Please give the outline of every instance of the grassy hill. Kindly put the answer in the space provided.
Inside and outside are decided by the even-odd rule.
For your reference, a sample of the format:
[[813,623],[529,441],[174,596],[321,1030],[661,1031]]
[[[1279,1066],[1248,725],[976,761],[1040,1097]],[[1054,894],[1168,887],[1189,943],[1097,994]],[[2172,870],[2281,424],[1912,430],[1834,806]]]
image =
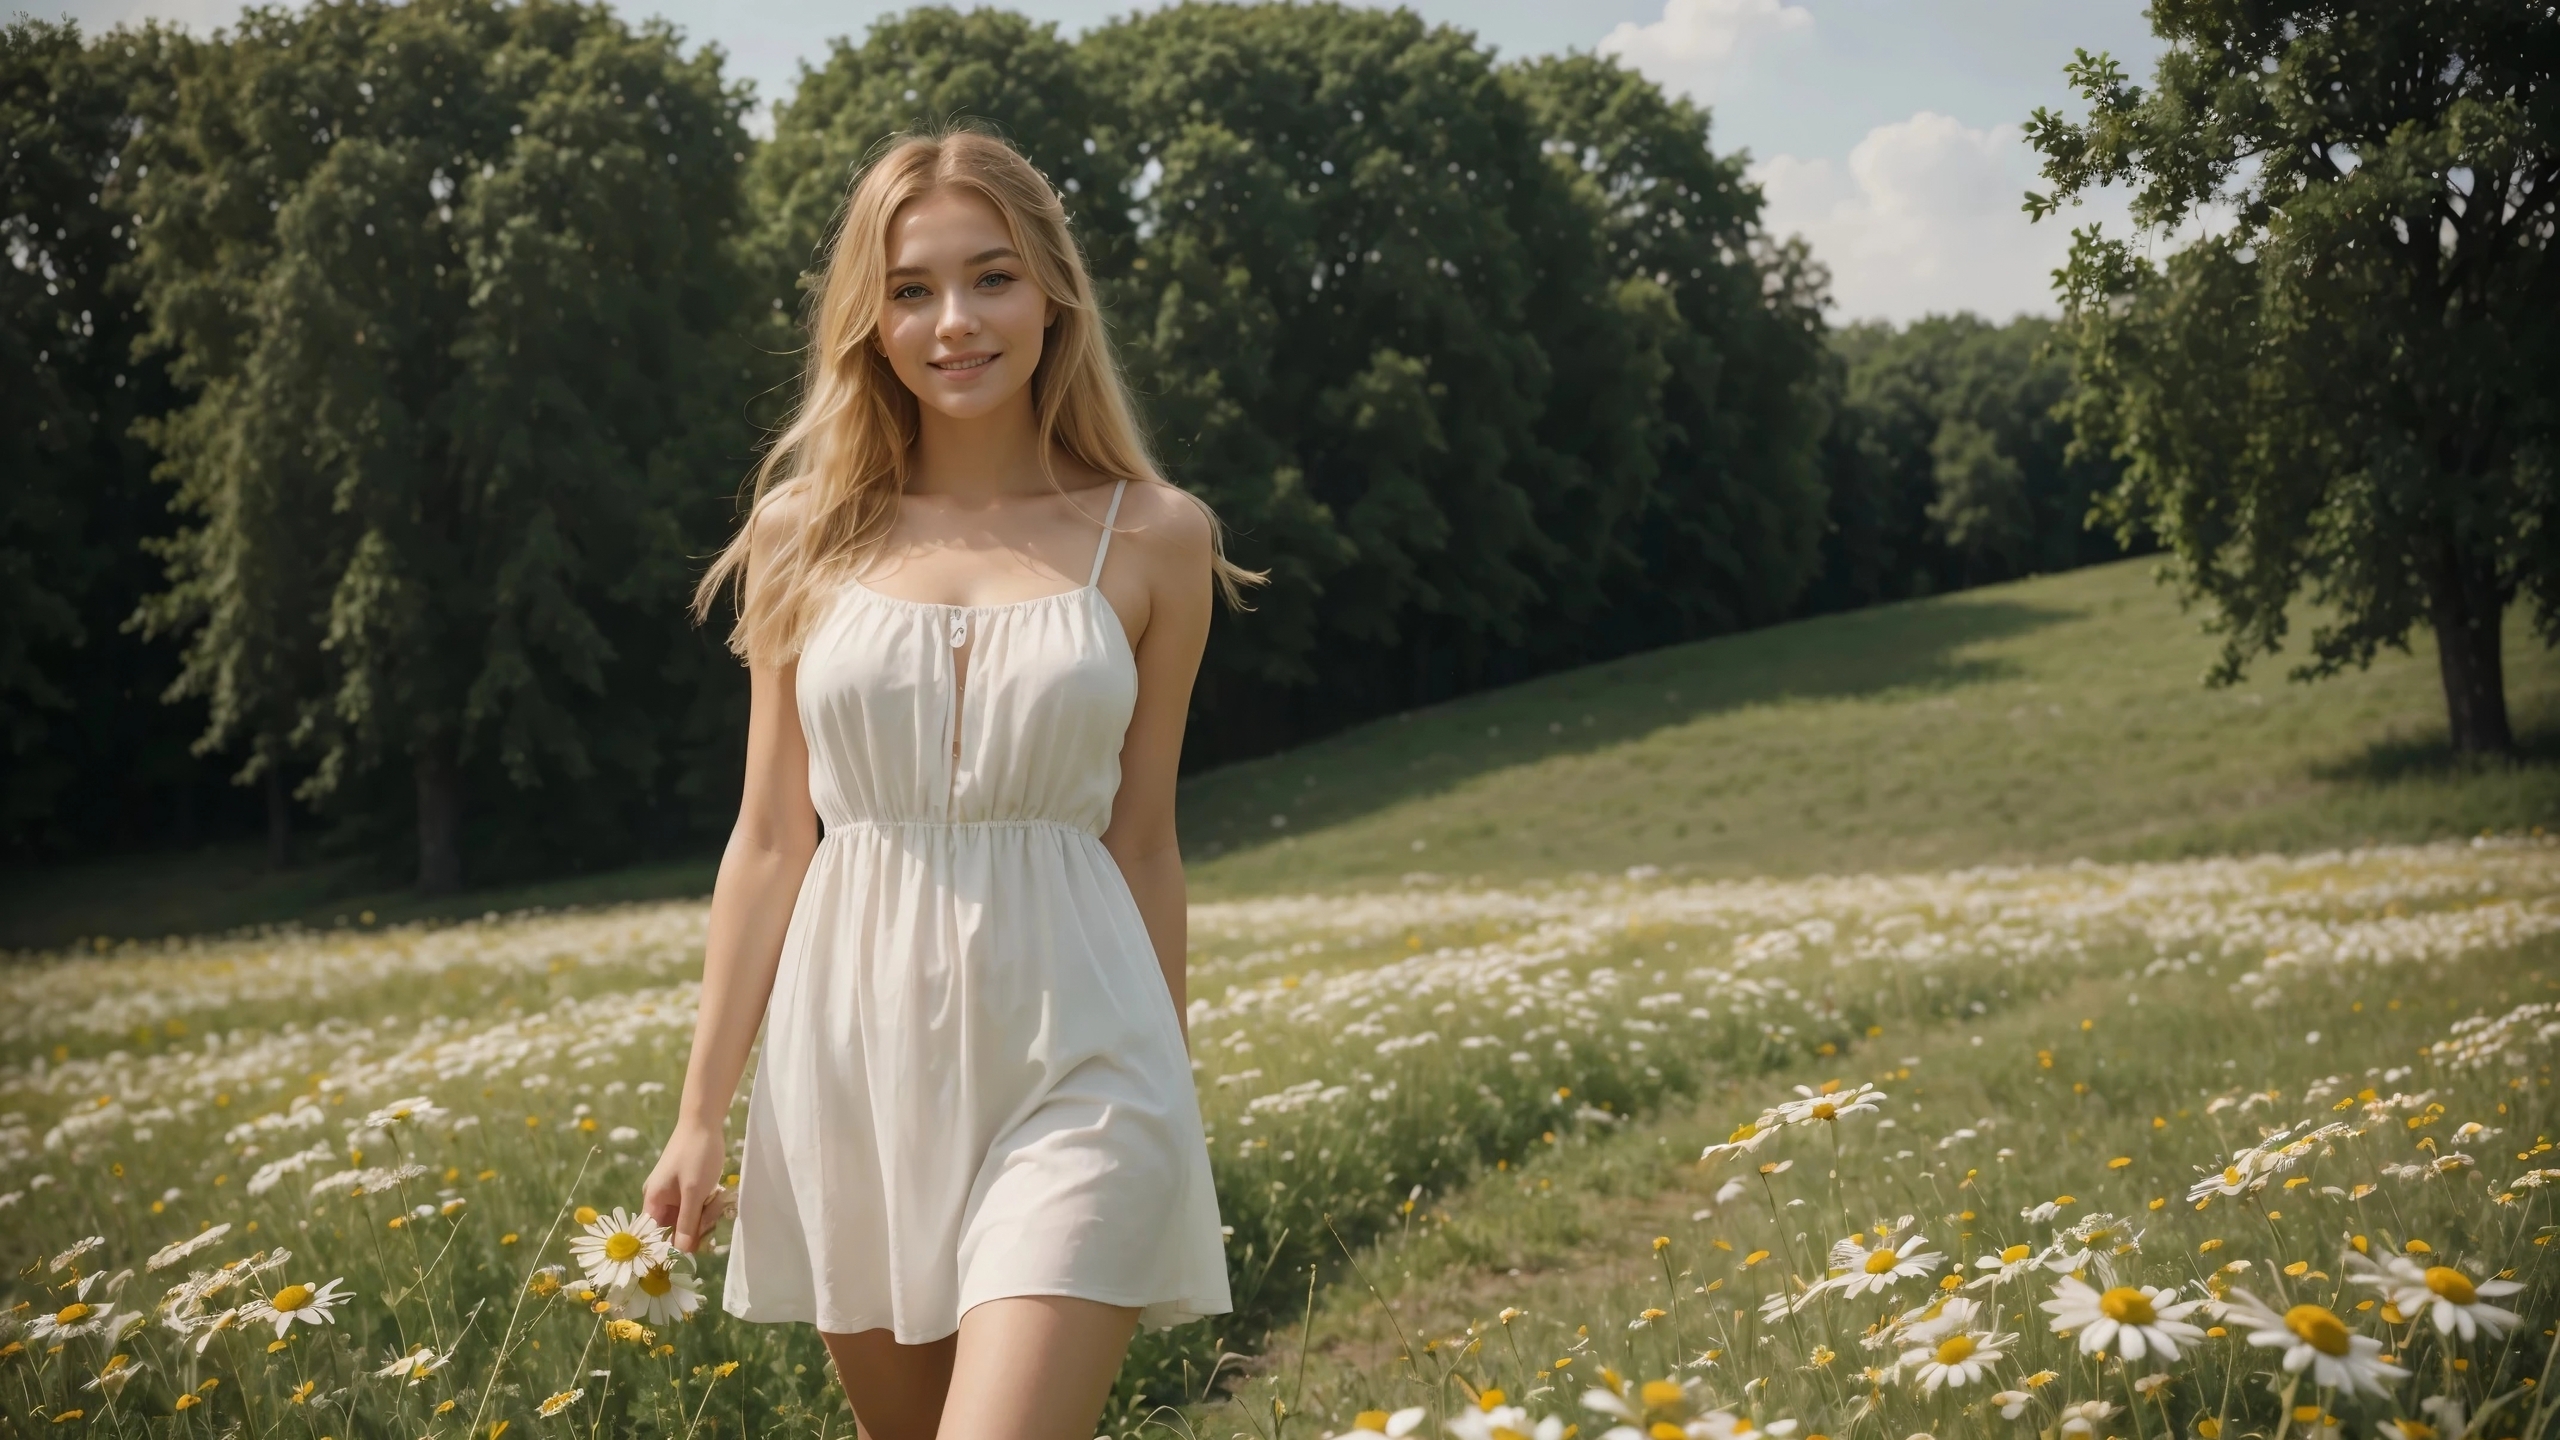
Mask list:
[[[2560,823],[2560,659],[2509,622],[2509,698],[2528,753],[2523,765],[2456,767],[2445,758],[2441,696],[2429,647],[2317,686],[2286,682],[2279,662],[2233,690],[2198,683],[2215,646],[2138,561],[1667,648],[1380,720],[1286,753],[1187,780],[1180,803],[1194,895],[1202,899],[1374,885],[1416,871],[1496,879],[1655,864],[1675,873],[1722,874],[1917,869],[2017,860],[2151,857],[2439,836]],[[428,906],[363,881],[352,867],[263,875],[253,852],[235,849],[0,876],[0,945],[50,945],[88,934],[159,935],[273,919],[401,918],[706,893],[711,860],[475,892]]]
[[1414,870],[1498,879],[1649,864],[1700,875],[1942,868],[1989,862],[2157,857],[2455,835],[2560,821],[2560,660],[2510,620],[2508,694],[2528,758],[2522,765],[2454,766],[2446,756],[2443,704],[2431,646],[2318,685],[2286,681],[2287,658],[2224,691],[2199,683],[2217,646],[2140,560],[1663,649],[1384,719],[1303,748],[1197,777],[1181,799],[1194,895],[1214,897],[1368,884]]

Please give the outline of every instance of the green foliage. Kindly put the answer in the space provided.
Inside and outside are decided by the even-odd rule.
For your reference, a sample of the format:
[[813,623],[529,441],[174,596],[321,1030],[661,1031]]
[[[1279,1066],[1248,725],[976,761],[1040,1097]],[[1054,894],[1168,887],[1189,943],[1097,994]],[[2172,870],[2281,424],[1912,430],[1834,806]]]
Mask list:
[[112,43],[84,44],[75,27],[22,18],[0,30],[0,133],[8,138],[0,176],[0,363],[0,597],[0,751],[9,773],[0,793],[0,849],[18,853],[101,842],[131,831],[175,833],[202,789],[203,768],[186,753],[198,718],[153,704],[170,676],[169,657],[120,628],[153,570],[138,541],[169,528],[149,477],[152,456],[129,432],[134,417],[166,406],[169,391],[161,365],[129,354],[144,321],[115,267],[136,244],[120,153],[149,104],[166,36],[152,28],[119,34]]
[[2069,454],[2069,416],[2058,411],[2075,390],[2068,357],[2056,349],[2053,323],[2024,315],[2000,327],[1968,313],[1925,318],[1899,330],[1876,323],[1854,325],[1833,335],[1832,421],[1824,442],[1831,520],[1822,572],[1809,597],[1810,608],[1837,609],[2063,570],[2123,554],[2116,537],[2087,524],[2095,498],[2114,484],[2120,466]]
[[1025,150],[1065,192],[1168,467],[1234,524],[1238,560],[1275,572],[1250,615],[1222,615],[1194,707],[1194,761],[1268,748],[1312,730],[1503,677],[1775,617],[1787,610],[1813,566],[1821,497],[1812,464],[1819,320],[1803,255],[1767,248],[1739,164],[1708,149],[1704,115],[1612,63],[1585,56],[1502,68],[1466,33],[1364,8],[1189,4],[1103,27],[1077,43],[1003,12],[908,11],[806,74],[754,171],[778,303],[786,269],[810,263],[852,166],[897,128],[957,121],[993,125]]
[[[685,58],[663,24],[632,31],[600,7],[454,0],[399,6],[356,0],[296,12],[252,11],[225,41],[188,48],[177,61],[173,114],[134,142],[143,242],[135,261],[161,348],[195,401],[150,427],[192,523],[166,550],[173,584],[144,610],[155,632],[187,637],[179,690],[209,702],[208,745],[247,749],[255,766],[308,757],[300,794],[319,802],[358,793],[358,776],[399,761],[414,777],[421,884],[432,890],[458,881],[463,792],[607,778],[646,796],[671,764],[651,691],[682,674],[688,637],[671,622],[709,523],[700,499],[735,472],[736,442],[703,451],[698,434],[733,424],[741,273],[727,254],[738,219],[745,94],[721,82],[716,50]],[[633,820],[608,802],[559,821]]]
[[[2030,128],[2052,193],[2028,198],[2029,213],[2046,214],[2101,184],[2131,186],[2136,239],[2079,230],[2064,287],[2083,390],[2075,408],[2082,444],[2128,462],[2108,510],[2121,527],[2148,526],[2173,550],[2187,593],[2210,601],[2226,644],[2214,678],[2226,681],[2285,641],[2288,599],[2307,589],[2334,617],[2311,634],[2302,678],[2362,665],[2424,623],[2437,635],[2454,747],[2470,753],[2512,750],[2498,635],[2506,605],[2526,598],[2545,642],[2560,642],[2560,495],[2553,478],[2560,413],[2560,270],[2552,257],[2560,194],[2560,19],[2548,7],[2400,4],[2156,5],[2154,29],[2168,44],[2149,90],[2132,84],[2111,58],[2083,54],[2071,73],[2091,111],[2078,123],[2041,110]],[[2211,231],[2155,265],[2142,247],[2193,222]]]

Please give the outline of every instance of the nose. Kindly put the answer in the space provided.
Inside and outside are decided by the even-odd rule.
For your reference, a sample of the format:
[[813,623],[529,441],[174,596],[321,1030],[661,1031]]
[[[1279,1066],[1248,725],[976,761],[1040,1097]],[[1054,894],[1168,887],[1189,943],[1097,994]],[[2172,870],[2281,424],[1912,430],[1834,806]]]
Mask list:
[[937,314],[936,334],[938,338],[949,341],[974,335],[978,326],[966,287],[958,287],[947,292]]

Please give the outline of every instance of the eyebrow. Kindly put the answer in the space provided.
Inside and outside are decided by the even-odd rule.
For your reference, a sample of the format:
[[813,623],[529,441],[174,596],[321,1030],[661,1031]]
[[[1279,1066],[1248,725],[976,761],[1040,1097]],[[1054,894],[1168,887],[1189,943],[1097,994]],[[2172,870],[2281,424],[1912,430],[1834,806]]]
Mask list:
[[[964,268],[972,268],[1000,259],[1020,259],[1020,254],[1009,246],[1001,246],[972,255],[964,264]],[[927,267],[910,265],[890,268],[886,273],[886,278],[896,278],[929,274]]]

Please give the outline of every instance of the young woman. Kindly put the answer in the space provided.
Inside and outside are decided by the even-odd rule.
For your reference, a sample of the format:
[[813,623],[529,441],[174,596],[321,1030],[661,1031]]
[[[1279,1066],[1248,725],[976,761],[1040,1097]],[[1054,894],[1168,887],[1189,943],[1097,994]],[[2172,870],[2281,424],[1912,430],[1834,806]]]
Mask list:
[[817,1325],[869,1440],[1088,1440],[1133,1332],[1232,1308],[1185,1026],[1185,892],[1174,825],[1175,768],[1216,582],[1232,606],[1259,575],[1225,561],[1215,516],[1151,467],[1057,193],[1000,140],[964,131],[902,139],[852,186],[814,303],[802,407],[757,472],[755,505],[697,594],[698,615],[734,580],[752,704],[742,809],[715,882],[698,1024],[676,1128],[645,1188],[646,1209],[696,1253],[718,1218],[727,1113],[761,1025],[722,1306],[745,1320]]

